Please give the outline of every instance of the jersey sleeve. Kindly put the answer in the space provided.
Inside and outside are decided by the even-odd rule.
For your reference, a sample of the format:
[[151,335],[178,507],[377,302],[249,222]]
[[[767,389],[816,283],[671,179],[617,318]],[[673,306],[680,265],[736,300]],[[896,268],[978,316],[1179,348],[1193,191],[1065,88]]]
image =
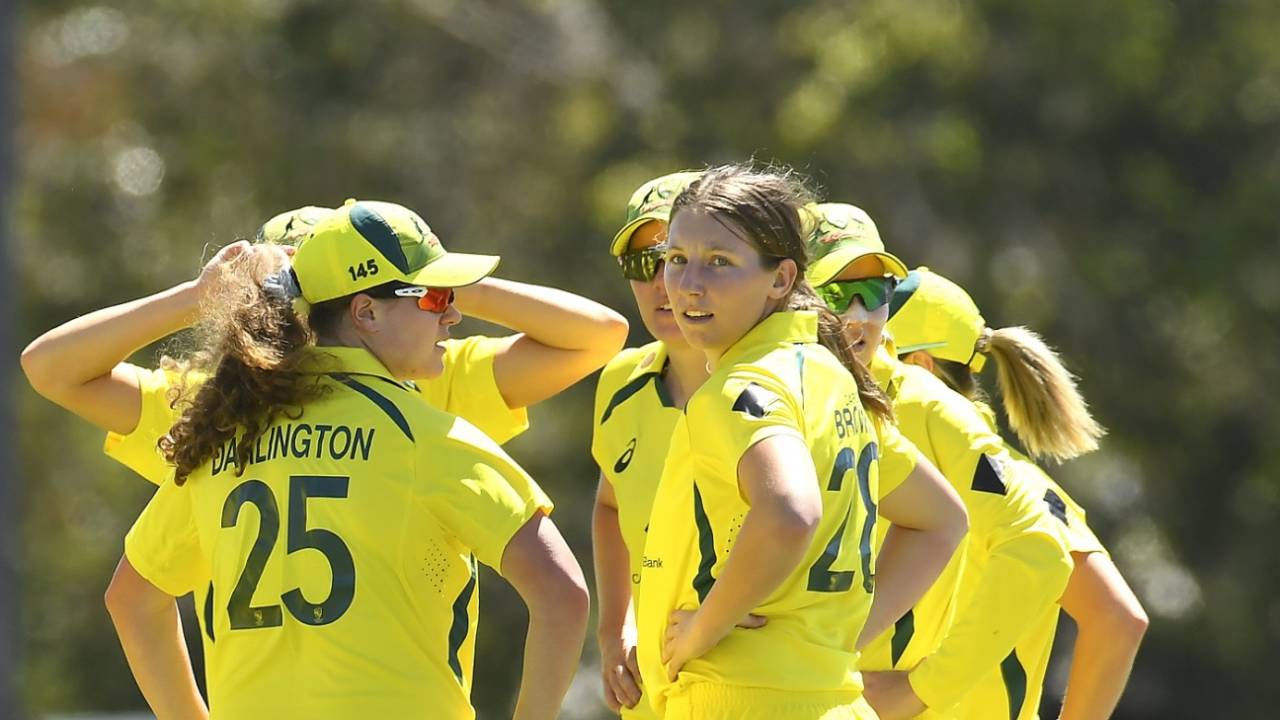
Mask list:
[[959,608],[950,629],[935,652],[910,671],[909,680],[917,695],[932,709],[942,710],[954,704],[986,673],[999,665],[1034,621],[1061,597],[1073,567],[1063,528],[1039,490],[1042,486],[1020,475],[1017,464],[1006,456],[981,455],[972,486],[961,492],[971,516],[970,552],[987,557],[980,580],[970,600]]
[[913,443],[902,434],[895,424],[885,421],[875,420],[879,442],[879,496],[883,498],[891,493],[901,485],[913,471],[921,458],[920,452]]
[[528,417],[526,408],[510,408],[501,394],[494,373],[494,362],[497,354],[514,342],[512,337],[496,338],[473,336],[468,338],[445,341],[444,373],[436,378],[417,381],[416,386],[428,403],[436,408],[465,418],[501,445],[528,429]]
[[592,414],[592,434],[590,448],[592,457],[600,469],[602,475],[610,482],[607,471],[609,463],[606,457],[604,430],[602,419],[605,408],[616,391],[621,380],[625,378],[625,373],[620,369],[615,368],[612,361],[601,373],[596,386]]
[[714,453],[732,477],[736,477],[736,468],[743,455],[755,444],[774,436],[789,435],[805,441],[803,411],[793,391],[777,377],[761,369],[748,366],[733,371],[716,393],[694,398],[686,411],[689,428],[698,428],[698,439],[694,453]]
[[165,459],[157,446],[158,440],[169,431],[177,417],[177,413],[170,405],[169,394],[176,381],[172,373],[135,366],[130,366],[135,372],[141,395],[141,411],[138,424],[131,433],[123,434],[108,432],[103,447],[104,453],[156,485],[161,485],[172,472],[172,467]]
[[[500,571],[503,553],[512,536],[540,510],[550,515],[554,504],[532,478],[494,442],[464,420],[459,419],[450,430],[447,447],[434,446],[421,449],[418,464],[425,476],[419,479],[423,499],[429,509],[459,542],[470,549],[480,561]],[[447,459],[436,454],[448,453]]]
[[1063,531],[1070,552],[1083,554],[1096,553],[1109,554],[1104,545],[1088,525],[1085,510],[1069,496],[1063,488],[1046,475],[1044,478],[1046,483],[1045,501],[1051,508],[1051,514],[1061,513],[1060,519],[1064,526]]
[[201,551],[198,533],[192,507],[193,491],[167,480],[157,491],[127,534],[125,540],[125,554],[131,564],[139,574],[165,593],[177,597],[184,595],[207,583],[211,572],[207,559]]

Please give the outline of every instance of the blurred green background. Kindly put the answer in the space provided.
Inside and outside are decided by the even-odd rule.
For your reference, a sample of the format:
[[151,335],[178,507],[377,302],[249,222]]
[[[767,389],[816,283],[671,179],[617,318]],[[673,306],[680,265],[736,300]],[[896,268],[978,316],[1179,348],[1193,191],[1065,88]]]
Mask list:
[[[1280,698],[1280,521],[1280,413],[1274,400],[1280,345],[1280,5],[1271,0],[839,1],[409,0],[355,3],[302,0],[125,0],[104,4],[18,2],[11,65],[17,89],[10,227],[18,317],[12,355],[43,330],[92,309],[146,294],[194,276],[202,257],[281,210],[357,197],[394,200],[420,210],[451,249],[501,253],[505,277],[560,286],[603,301],[633,318],[632,342],[645,341],[630,294],[606,252],[633,187],[658,173],[751,157],[795,164],[831,199],[859,204],[876,219],[887,245],[912,265],[927,264],[969,287],[993,327],[1030,324],[1061,349],[1109,434],[1101,451],[1051,471],[1081,503],[1151,614],[1152,625],[1117,718],[1274,717]],[[101,433],[38,397],[15,375],[21,493],[18,593],[22,599],[18,717],[143,708],[100,600],[126,532],[152,488],[100,454]],[[509,447],[558,502],[556,520],[589,570],[589,514],[596,476],[589,454],[591,379],[532,412],[533,428]],[[512,707],[524,617],[518,598],[490,573],[485,583],[474,700],[483,718],[499,718]],[[603,718],[593,640],[589,640],[565,718]],[[1066,675],[1061,663],[1050,674],[1044,711],[1053,715]]]

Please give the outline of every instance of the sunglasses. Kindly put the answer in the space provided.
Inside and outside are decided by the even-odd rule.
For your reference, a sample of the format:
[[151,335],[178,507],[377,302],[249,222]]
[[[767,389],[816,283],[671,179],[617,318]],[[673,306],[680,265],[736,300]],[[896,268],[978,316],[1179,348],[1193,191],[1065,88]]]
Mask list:
[[617,257],[625,279],[643,282],[648,282],[653,280],[664,257],[665,250],[657,246],[627,253]]
[[817,289],[818,294],[832,311],[838,315],[845,313],[855,297],[861,299],[866,311],[874,311],[891,301],[897,282],[895,277],[885,276],[868,278],[850,281],[834,281]]
[[445,312],[454,301],[455,295],[453,288],[431,288],[419,286],[412,286],[394,289],[394,295],[398,297],[417,297],[417,305],[421,310],[438,314]]

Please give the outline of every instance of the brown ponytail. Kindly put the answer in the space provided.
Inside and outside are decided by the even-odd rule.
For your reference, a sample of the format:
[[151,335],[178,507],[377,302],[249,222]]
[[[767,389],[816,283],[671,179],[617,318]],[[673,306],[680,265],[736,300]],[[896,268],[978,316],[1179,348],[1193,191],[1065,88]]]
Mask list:
[[672,217],[685,209],[698,209],[738,228],[743,238],[753,246],[766,262],[776,263],[789,258],[797,264],[798,276],[790,293],[779,305],[781,309],[814,311],[819,315],[819,341],[837,357],[853,376],[864,408],[879,421],[894,422],[891,401],[875,382],[867,368],[856,358],[843,333],[843,324],[816,295],[803,276],[808,261],[805,240],[808,236],[800,209],[813,198],[793,170],[769,168],[757,171],[746,165],[728,165],[710,169],[689,185],[673,202]]
[[833,353],[841,363],[853,376],[856,382],[860,399],[865,410],[881,421],[893,423],[894,419],[891,400],[875,381],[870,372],[856,356],[848,342],[843,329],[844,323],[816,294],[807,281],[800,277],[787,301],[786,309],[812,311],[818,314],[818,333],[821,344]]
[[978,352],[985,353],[996,360],[998,385],[1009,424],[1032,456],[1062,461],[1095,450],[1106,431],[1091,415],[1072,375],[1055,352],[1034,332],[1024,327],[1011,327],[994,330],[984,328],[976,346]]
[[237,434],[242,435],[236,447],[237,476],[243,472],[256,439],[280,416],[299,418],[304,404],[323,393],[318,374],[302,372],[303,350],[315,341],[307,322],[297,314],[289,297],[264,290],[263,281],[280,267],[280,257],[269,253],[247,253],[234,260],[202,306],[198,333],[203,339],[198,350],[183,362],[165,361],[168,368],[182,372],[182,381],[171,400],[173,408],[181,410],[180,417],[158,444],[166,459],[176,467],[175,482],[181,486],[192,472],[208,461],[222,444]]

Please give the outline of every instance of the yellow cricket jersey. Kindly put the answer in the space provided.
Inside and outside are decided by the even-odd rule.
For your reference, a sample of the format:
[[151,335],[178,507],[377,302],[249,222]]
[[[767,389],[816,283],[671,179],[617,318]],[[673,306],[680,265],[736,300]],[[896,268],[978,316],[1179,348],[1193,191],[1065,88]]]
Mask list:
[[[650,512],[675,425],[681,413],[673,404],[665,389],[663,373],[667,363],[667,353],[664,343],[657,341],[641,347],[623,350],[611,360],[601,373],[595,398],[591,452],[605,479],[613,488],[618,507],[619,527],[630,558],[633,605],[638,605],[643,551]],[[643,699],[633,708],[622,708],[623,720],[637,720],[657,717],[649,703]]]
[[[1060,597],[1072,567],[1069,551],[1042,493],[1012,469],[1015,461],[972,403],[923,369],[896,361],[882,346],[871,365],[872,373],[891,398],[900,431],[939,469],[959,494],[969,514],[970,533],[932,586],[907,615],[865,649],[859,668],[863,670],[909,670],[912,688],[931,710],[947,714],[989,670],[998,666],[1036,619]],[[960,593],[962,578],[971,578],[981,590],[967,597]],[[884,530],[879,528],[877,542],[883,542]]]
[[[999,666],[988,671],[954,709],[952,716],[966,720],[1010,719],[1015,720],[1036,720],[1044,682],[1059,617],[1060,606],[1056,601],[1038,615]],[[1055,481],[1023,454],[1006,445],[1014,461],[1009,468],[1038,494],[1042,494],[1051,514],[1059,523],[1069,551],[1073,553],[1107,553],[1106,549],[1088,526],[1085,512]],[[962,603],[970,601],[979,591],[981,578],[973,574],[962,578],[959,594]],[[977,407],[994,431],[996,427],[994,414],[980,402]]]
[[[466,419],[502,445],[528,428],[527,409],[510,409],[498,390],[493,370],[496,353],[510,343],[510,338],[472,337],[444,341],[444,372],[441,376],[411,384],[432,406]],[[153,483],[160,485],[173,470],[157,447],[158,440],[169,431],[176,419],[176,412],[171,407],[171,393],[180,379],[174,372],[134,367],[141,394],[141,412],[138,424],[129,434],[107,433],[103,449],[106,454]]]
[[175,597],[212,584],[206,661],[211,717],[233,719],[418,717],[473,718],[469,697],[478,608],[476,561],[498,568],[510,537],[540,510],[550,512],[551,502],[515,462],[471,423],[428,406],[420,394],[397,381],[363,348],[322,348],[334,361],[323,381],[331,390],[306,406],[301,418],[278,420],[257,439],[242,475],[235,468],[236,437],[228,441],[181,486],[165,481],[130,531],[125,542],[126,556],[142,576]]
[[[805,693],[847,692],[856,697],[862,687],[853,647],[870,607],[874,570],[872,547],[876,499],[896,488],[914,469],[918,452],[890,425],[880,434],[861,405],[853,377],[817,340],[817,317],[809,312],[777,312],[761,322],[723,356],[721,365],[691,398],[676,425],[650,517],[642,565],[641,600],[638,608],[639,660],[647,697],[661,713],[668,697],[697,682]],[[754,612],[769,618],[766,626],[751,630],[736,628],[709,653],[686,664],[674,685],[668,681],[660,652],[671,611],[696,607],[709,591],[733,548],[738,530],[750,508],[740,492],[736,467],[744,453],[757,442],[776,435],[796,436],[809,447],[823,493],[823,515],[811,546],[795,572]]]

